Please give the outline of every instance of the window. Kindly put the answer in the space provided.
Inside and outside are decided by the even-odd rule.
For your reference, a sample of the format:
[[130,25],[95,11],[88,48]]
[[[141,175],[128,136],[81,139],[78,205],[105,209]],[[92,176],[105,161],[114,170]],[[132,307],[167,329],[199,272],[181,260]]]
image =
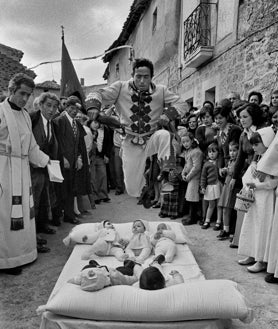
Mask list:
[[152,32],[154,33],[156,29],[157,25],[157,8],[156,8],[153,13],[153,21]]
[[186,100],[186,102],[188,105],[188,106],[190,110],[193,106],[193,97],[191,98]]
[[215,87],[213,87],[205,91],[205,100],[208,101],[213,102],[211,103],[215,104]]

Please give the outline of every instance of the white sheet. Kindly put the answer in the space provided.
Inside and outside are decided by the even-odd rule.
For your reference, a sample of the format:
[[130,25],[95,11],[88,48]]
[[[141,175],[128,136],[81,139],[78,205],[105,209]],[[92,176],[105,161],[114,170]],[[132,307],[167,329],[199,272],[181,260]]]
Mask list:
[[[126,329],[150,329],[207,329],[225,329],[230,320],[221,320],[217,319],[213,320],[202,320],[158,323],[154,322],[150,323],[113,321],[98,321],[72,318],[64,316],[57,315],[50,312],[43,312],[40,329],[74,329],[78,328],[83,329]],[[178,255],[171,264],[164,264],[163,267],[166,274],[175,269],[181,272],[185,280],[204,280],[205,278],[200,269],[191,251],[188,246],[184,244],[185,245],[178,245]],[[49,301],[68,280],[80,272],[81,268],[89,262],[81,259],[81,255],[88,246],[89,245],[76,245],[74,248],[72,253],[64,267],[49,298]],[[109,257],[95,258],[99,263],[111,267],[116,267],[122,264],[114,258],[109,256]],[[152,259],[151,257],[145,262],[144,266],[148,266]]]

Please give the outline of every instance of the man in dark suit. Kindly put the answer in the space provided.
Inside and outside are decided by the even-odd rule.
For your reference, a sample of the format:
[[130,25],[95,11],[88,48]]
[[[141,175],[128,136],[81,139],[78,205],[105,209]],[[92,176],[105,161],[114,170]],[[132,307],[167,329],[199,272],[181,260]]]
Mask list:
[[[54,114],[55,114],[59,105],[59,99],[54,93],[45,92],[40,95],[38,100],[39,110],[31,114],[32,128],[33,134],[41,150],[48,155],[52,160],[57,159],[58,151],[58,143],[54,131],[52,119]],[[36,226],[37,233],[53,234],[57,232],[49,226],[51,215],[51,197],[54,198],[55,196],[52,190],[53,186],[50,185],[48,173],[46,168],[39,168],[31,165],[31,175],[34,198],[34,203]],[[39,252],[47,252],[51,250],[45,246],[46,240],[42,239],[37,235],[37,248]]]
[[[55,124],[55,129],[58,140],[60,150],[62,157],[61,166],[64,178],[62,185],[64,216],[64,221],[74,224],[79,224],[80,222],[76,217],[74,211],[74,196],[76,195],[77,177],[78,177],[77,172],[80,171],[87,158],[84,137],[87,134],[81,124],[75,118],[78,111],[81,106],[79,100],[76,96],[70,96],[66,102],[66,109],[61,114],[61,115],[54,120]],[[85,157],[84,154],[84,149],[85,151]]]

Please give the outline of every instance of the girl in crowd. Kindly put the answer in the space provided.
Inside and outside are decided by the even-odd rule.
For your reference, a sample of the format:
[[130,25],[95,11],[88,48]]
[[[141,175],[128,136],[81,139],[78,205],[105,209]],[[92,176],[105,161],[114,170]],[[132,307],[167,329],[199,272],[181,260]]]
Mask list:
[[[261,127],[263,120],[262,112],[258,105],[253,103],[248,103],[240,107],[237,111],[237,115],[240,119],[240,122],[243,128],[243,131],[240,136],[239,143],[239,149],[237,157],[235,164],[233,178],[230,183],[232,188],[234,187],[236,180],[240,178],[244,173],[253,160],[254,151],[250,143],[250,139],[252,135],[257,129]],[[231,247],[235,247],[238,246],[238,241],[242,223],[242,220],[239,220],[240,217],[237,218],[236,230],[233,242]]]
[[161,192],[161,201],[162,199],[161,209],[159,213],[159,217],[163,218],[168,217],[173,220],[177,219],[179,216],[179,184],[181,179],[181,175],[182,169],[180,162],[182,160],[178,157],[176,160],[176,168],[170,170],[169,172],[168,179],[172,186],[173,186],[173,190],[169,192],[165,193]]
[[[241,255],[246,255],[247,257],[238,261],[240,265],[254,265],[247,267],[248,271],[254,273],[260,272],[266,270],[267,252],[267,243],[269,232],[271,232],[273,215],[275,191],[274,191],[278,184],[278,178],[274,178],[273,176],[267,175],[264,181],[260,182],[258,178],[254,178],[253,174],[257,167],[257,161],[253,161],[242,178],[243,185],[254,189],[255,202],[253,203],[244,217],[243,223],[240,236],[238,253]],[[271,126],[257,130],[250,139],[250,142],[258,158],[257,159],[263,158],[267,149],[273,140],[275,135]]]
[[182,220],[183,225],[188,225],[197,223],[197,214],[199,199],[199,186],[200,180],[201,170],[203,159],[203,154],[199,147],[198,148],[198,143],[193,134],[189,132],[186,132],[181,139],[184,150],[183,155],[185,160],[185,164],[182,173],[182,179],[187,182],[187,187],[185,197],[189,204],[189,218]]
[[234,169],[235,161],[237,156],[239,145],[233,141],[229,143],[229,153],[230,159],[226,167],[220,169],[220,176],[225,177],[226,175],[225,181],[221,195],[218,203],[218,207],[220,207],[223,213],[223,229],[217,237],[220,240],[224,240],[229,238],[230,232],[230,225],[231,215],[235,205],[236,195],[239,191],[241,187],[241,179],[238,179],[233,189],[231,189],[230,182],[232,178]]
[[[202,169],[200,187],[201,185],[201,193],[204,194],[204,200],[207,200],[209,204],[206,212],[204,225],[203,223],[202,228],[207,230],[210,226],[211,218],[215,208],[216,207],[221,194],[221,184],[219,180],[218,173],[218,166],[217,161],[219,154],[219,149],[217,143],[213,143],[208,146],[208,161],[206,161]],[[217,221],[215,226],[215,230],[219,230],[221,225],[221,217],[222,213],[221,209],[218,209],[217,214]]]
[[217,132],[216,128],[214,124],[213,109],[210,107],[203,107],[200,112],[199,118],[201,119],[202,123],[202,125],[197,128],[196,131],[196,139],[198,140],[200,149],[205,153],[207,149],[207,146],[213,142],[217,133]]
[[216,139],[217,141],[220,152],[219,157],[219,164],[220,168],[226,167],[230,158],[229,153],[229,145],[232,141],[238,144],[241,133],[241,128],[238,126],[230,122],[230,110],[228,106],[218,105],[214,110],[214,116],[215,122],[219,128]]

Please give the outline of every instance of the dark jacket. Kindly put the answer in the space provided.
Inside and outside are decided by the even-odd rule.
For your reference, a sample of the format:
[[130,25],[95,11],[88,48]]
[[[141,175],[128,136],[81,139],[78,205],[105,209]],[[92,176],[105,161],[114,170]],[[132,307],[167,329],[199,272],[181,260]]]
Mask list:
[[53,122],[50,123],[51,134],[51,138],[50,141],[47,141],[46,136],[44,129],[43,121],[41,115],[41,111],[37,111],[30,114],[32,125],[32,131],[37,143],[42,151],[48,155],[49,155],[51,160],[57,160],[58,158],[58,143],[54,129]]

